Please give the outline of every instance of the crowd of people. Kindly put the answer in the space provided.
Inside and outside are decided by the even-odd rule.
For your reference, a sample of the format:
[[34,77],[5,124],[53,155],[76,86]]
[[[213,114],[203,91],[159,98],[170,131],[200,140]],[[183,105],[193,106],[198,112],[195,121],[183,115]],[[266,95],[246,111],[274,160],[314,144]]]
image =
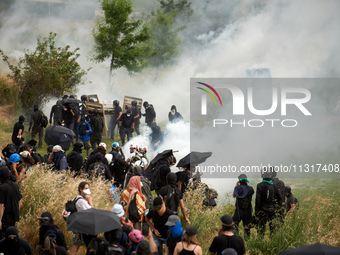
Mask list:
[[[15,225],[18,221],[22,197],[18,184],[33,166],[45,164],[53,171],[64,172],[69,169],[73,176],[100,178],[110,184],[109,194],[110,200],[114,205],[111,212],[120,218],[121,227],[104,233],[104,238],[72,231],[72,246],[69,250],[71,255],[77,254],[80,246],[85,245],[88,254],[162,254],[201,255],[202,250],[196,238],[199,233],[197,228],[191,224],[183,198],[188,189],[196,189],[200,192],[203,209],[216,206],[217,192],[201,182],[199,174],[195,175],[195,166],[188,164],[180,171],[174,174],[170,169],[176,162],[176,158],[172,155],[162,158],[152,167],[153,175],[146,175],[150,161],[147,156],[147,147],[130,144],[130,154],[125,156],[118,142],[113,142],[110,149],[100,140],[103,126],[98,110],[94,110],[92,115],[88,116],[85,105],[87,97],[83,95],[76,111],[72,100],[67,101],[65,97],[52,107],[49,122],[54,125],[63,125],[76,131],[80,140],[74,142],[72,151],[66,154],[61,145],[48,146],[46,155],[41,156],[31,144],[23,144],[22,135],[24,131],[24,117],[20,116],[13,129],[13,145],[3,150],[4,157],[0,161],[0,253],[9,254],[32,254],[32,247],[28,241],[20,237]],[[209,251],[213,254],[221,255],[236,254],[245,254],[246,250],[243,238],[238,235],[239,223],[243,221],[245,241],[251,236],[250,229],[255,226],[260,235],[264,235],[267,222],[269,222],[270,234],[274,232],[276,224],[283,224],[286,215],[292,214],[298,207],[297,199],[293,196],[291,188],[278,179],[275,171],[271,168],[265,168],[262,175],[263,179],[256,187],[255,216],[253,216],[252,198],[255,193],[245,173],[239,176],[233,194],[236,199],[234,215],[222,215],[220,219],[221,227],[210,245]],[[36,249],[39,254],[68,254],[64,234],[54,223],[53,217],[50,212],[43,212],[39,218],[39,243]],[[139,119],[142,115],[134,101],[131,108],[123,114],[117,99],[113,103],[116,108],[111,136],[115,127],[119,125],[123,145],[127,134],[128,142],[132,135],[132,129],[139,135]],[[94,207],[89,182],[83,181],[78,185],[78,195],[73,199],[76,212],[80,212]],[[161,132],[156,123],[156,114],[152,105],[144,101],[146,124],[153,129],[152,145],[155,149],[161,142],[161,135],[154,135]],[[41,124],[44,114],[40,112],[38,106],[34,106],[29,129],[32,135],[39,134],[38,148],[40,145],[40,131],[44,129]],[[183,119],[173,104],[169,113],[169,121],[173,121]],[[67,219],[72,212],[65,209],[62,215]],[[184,227],[178,215],[180,210],[183,217]],[[86,150],[86,158],[82,156],[82,149]],[[121,196],[118,195],[118,189],[122,189]],[[92,153],[88,152],[92,146]],[[154,189],[156,194],[151,194]]]

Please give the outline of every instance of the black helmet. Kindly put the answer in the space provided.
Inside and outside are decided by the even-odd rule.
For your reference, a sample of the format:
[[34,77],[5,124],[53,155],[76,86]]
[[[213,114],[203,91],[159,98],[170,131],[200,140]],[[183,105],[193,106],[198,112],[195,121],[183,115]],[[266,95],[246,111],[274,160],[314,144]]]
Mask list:
[[143,104],[143,107],[146,108],[149,104],[146,100]]
[[95,99],[91,98],[90,97],[89,102],[94,102],[94,100]]
[[290,194],[291,192],[291,187],[289,186],[285,186],[285,188],[286,194]]
[[131,104],[133,106],[137,106],[137,101],[132,101]]
[[118,106],[119,105],[119,101],[118,100],[114,100],[113,103],[114,106]]
[[94,114],[98,114],[99,112],[99,111],[96,107],[93,111]]
[[82,95],[81,97],[81,101],[87,101],[87,96],[86,95]]
[[71,95],[68,97],[74,99],[75,98],[74,95]]

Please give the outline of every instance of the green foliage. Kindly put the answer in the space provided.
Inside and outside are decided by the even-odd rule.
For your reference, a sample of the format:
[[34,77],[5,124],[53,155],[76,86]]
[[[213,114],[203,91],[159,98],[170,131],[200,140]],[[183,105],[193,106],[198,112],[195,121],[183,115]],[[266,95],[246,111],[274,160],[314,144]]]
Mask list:
[[17,66],[11,64],[8,57],[0,50],[3,59],[8,65],[11,72],[9,75],[18,86],[18,98],[24,108],[30,107],[34,104],[43,104],[49,101],[49,97],[54,96],[58,97],[62,95],[63,91],[71,91],[80,83],[82,78],[86,73],[86,71],[81,69],[80,65],[76,61],[80,55],[76,52],[80,49],[76,48],[74,51],[70,51],[70,45],[63,48],[55,46],[56,33],[50,33],[49,38],[37,38],[37,48],[32,52],[25,50],[25,55],[19,59]]
[[150,38],[146,43],[150,46],[150,56],[148,61],[150,66],[153,66],[158,68],[163,65],[167,65],[173,63],[173,60],[179,55],[180,51],[181,38],[178,33],[186,27],[184,26],[176,27],[174,23],[176,18],[177,12],[171,12],[165,13],[163,10],[159,9],[155,12],[152,12],[148,22]]
[[131,18],[133,4],[131,0],[102,0],[101,5],[104,14],[98,18],[93,34],[95,42],[93,60],[97,62],[102,62],[108,58],[110,58],[110,77],[114,69],[125,67],[129,72],[131,74],[139,71],[146,66],[145,58],[147,50],[147,45],[141,43],[148,39],[149,35],[146,26],[141,19],[137,19]]
[[186,0],[177,0],[179,1],[171,0],[158,0],[161,6],[165,13],[174,12],[176,12],[180,15],[184,17],[188,17],[192,16],[193,12],[193,10],[191,7],[191,2],[190,2]]

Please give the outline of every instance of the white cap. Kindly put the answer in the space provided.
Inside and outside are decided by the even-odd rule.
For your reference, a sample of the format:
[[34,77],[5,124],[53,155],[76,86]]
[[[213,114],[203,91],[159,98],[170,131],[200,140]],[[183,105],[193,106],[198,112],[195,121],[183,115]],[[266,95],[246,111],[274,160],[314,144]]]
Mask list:
[[54,146],[52,151],[63,151],[61,146],[60,145],[56,145]]
[[118,216],[119,217],[123,217],[125,213],[123,209],[123,206],[120,204],[115,204],[113,207],[112,212]]
[[31,156],[29,152],[27,151],[23,151],[18,154],[21,154],[19,155],[23,157],[27,157]]

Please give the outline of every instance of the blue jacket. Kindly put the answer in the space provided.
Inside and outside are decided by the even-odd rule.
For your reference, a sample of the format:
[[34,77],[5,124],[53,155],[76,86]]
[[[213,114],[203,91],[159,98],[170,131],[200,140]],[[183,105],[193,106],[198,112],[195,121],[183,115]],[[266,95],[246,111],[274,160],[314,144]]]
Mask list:
[[92,130],[90,125],[85,119],[85,124],[83,123],[79,123],[77,130],[78,134],[79,134],[79,129],[81,125],[85,125],[86,131],[90,131],[85,133],[87,134],[83,135],[79,135],[79,138],[83,141],[87,141],[90,140],[90,135],[92,132]]

